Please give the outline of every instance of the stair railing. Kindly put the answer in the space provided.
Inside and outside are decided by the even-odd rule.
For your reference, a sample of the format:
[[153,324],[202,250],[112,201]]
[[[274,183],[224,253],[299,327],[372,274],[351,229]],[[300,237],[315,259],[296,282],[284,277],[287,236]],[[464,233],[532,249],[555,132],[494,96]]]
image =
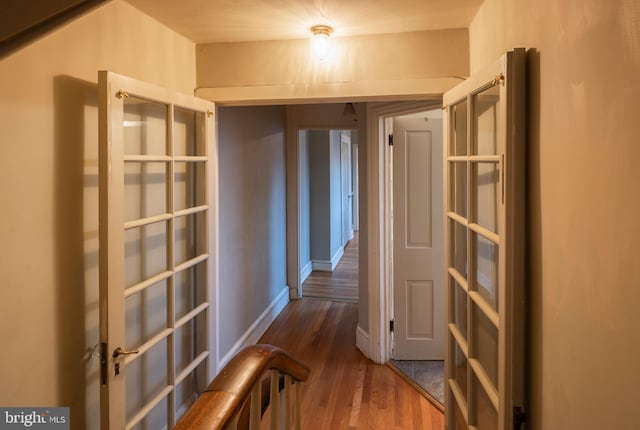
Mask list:
[[229,430],[234,429],[260,430],[263,417],[268,410],[269,430],[301,430],[301,382],[308,380],[310,369],[281,349],[271,345],[261,344],[247,347],[237,354],[220,372],[204,391],[198,399],[178,422],[174,430]]

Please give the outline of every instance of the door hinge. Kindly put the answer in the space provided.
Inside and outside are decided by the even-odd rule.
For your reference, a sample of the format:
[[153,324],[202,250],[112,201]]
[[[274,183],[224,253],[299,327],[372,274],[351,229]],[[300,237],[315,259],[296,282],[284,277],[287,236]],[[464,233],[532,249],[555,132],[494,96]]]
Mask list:
[[389,326],[390,332],[394,332],[394,320],[392,320],[389,322]]
[[388,142],[389,146],[393,146],[393,134],[389,134],[388,137]]
[[516,430],[520,430],[522,427],[527,421],[527,415],[523,407],[519,406],[515,406],[513,410],[513,429]]
[[100,345],[100,365],[101,381],[102,385],[106,385],[108,376],[107,377],[108,364],[107,343],[103,341]]

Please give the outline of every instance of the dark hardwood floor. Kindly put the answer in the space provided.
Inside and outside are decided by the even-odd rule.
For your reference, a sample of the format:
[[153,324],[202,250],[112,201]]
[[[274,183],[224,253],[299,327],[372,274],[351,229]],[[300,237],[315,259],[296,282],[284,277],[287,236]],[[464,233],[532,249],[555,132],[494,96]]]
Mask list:
[[359,273],[358,264],[359,246],[358,233],[354,232],[354,237],[346,246],[343,256],[333,272],[313,271],[305,281],[302,289],[303,297],[319,298],[352,302],[358,302],[358,285]]
[[339,429],[376,429],[439,430],[444,428],[442,413],[392,370],[388,366],[373,364],[355,346],[355,336],[358,314],[357,303],[302,299],[290,303],[267,331],[260,342],[279,346],[312,368],[310,379],[302,385],[302,428],[310,430]]

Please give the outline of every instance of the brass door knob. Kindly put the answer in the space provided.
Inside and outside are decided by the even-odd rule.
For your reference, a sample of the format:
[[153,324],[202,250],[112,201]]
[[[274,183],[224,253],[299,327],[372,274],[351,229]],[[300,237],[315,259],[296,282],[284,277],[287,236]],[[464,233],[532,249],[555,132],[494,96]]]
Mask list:
[[114,350],[113,354],[113,358],[116,358],[120,356],[121,355],[129,355],[138,354],[139,352],[139,350],[134,350],[128,351],[124,350],[120,347],[118,347]]

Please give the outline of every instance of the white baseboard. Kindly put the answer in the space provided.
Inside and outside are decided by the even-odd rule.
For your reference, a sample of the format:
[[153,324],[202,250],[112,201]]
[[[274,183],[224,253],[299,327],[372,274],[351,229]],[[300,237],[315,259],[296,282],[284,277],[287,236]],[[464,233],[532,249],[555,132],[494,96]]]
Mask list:
[[259,317],[224,356],[218,360],[218,371],[224,367],[239,351],[248,346],[255,344],[266,331],[280,313],[289,302],[289,287],[287,285],[276,298],[265,310]]
[[344,248],[345,247],[341,246],[334,255],[331,260],[331,266],[332,266],[331,270],[333,271],[340,261],[344,254]]
[[331,261],[321,260],[312,260],[312,271],[333,271],[338,264],[344,253],[344,247],[340,247],[331,259]]
[[301,285],[306,280],[313,270],[313,265],[311,261],[310,261],[301,269],[300,280]]
[[370,347],[371,349],[369,334],[363,330],[359,325],[356,331],[356,346],[367,358],[371,358]]

